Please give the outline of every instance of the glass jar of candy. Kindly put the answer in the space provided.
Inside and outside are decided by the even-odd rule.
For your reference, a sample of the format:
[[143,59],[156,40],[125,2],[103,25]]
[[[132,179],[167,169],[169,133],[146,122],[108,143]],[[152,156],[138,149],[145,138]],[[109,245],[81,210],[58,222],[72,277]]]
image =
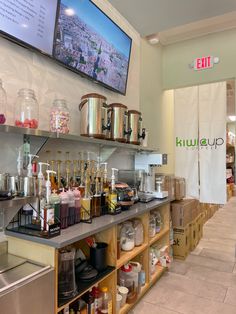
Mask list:
[[66,100],[62,99],[55,99],[52,106],[50,114],[50,128],[51,132],[64,133],[64,134],[69,133],[69,129],[70,115],[69,110],[67,106]]
[[31,128],[35,129],[38,128],[38,110],[39,112],[38,104],[34,91],[31,89],[21,89],[18,91],[18,95],[16,103],[15,118],[15,125],[19,127]]
[[6,114],[7,98],[6,93],[2,85],[2,81],[0,78],[0,124],[4,124],[6,121]]

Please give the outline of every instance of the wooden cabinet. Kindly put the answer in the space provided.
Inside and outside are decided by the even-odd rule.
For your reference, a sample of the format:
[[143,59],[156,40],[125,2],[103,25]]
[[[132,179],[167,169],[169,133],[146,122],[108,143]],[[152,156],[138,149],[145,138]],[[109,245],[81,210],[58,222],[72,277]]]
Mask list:
[[[108,245],[107,264],[113,267],[101,278],[99,278],[82,289],[76,297],[62,305],[58,305],[57,290],[58,292],[58,259],[59,249],[36,243],[16,238],[10,237],[8,238],[10,253],[11,253],[27,257],[29,254],[29,250],[31,251],[30,256],[34,256],[34,251],[38,262],[42,263],[47,259],[51,265],[55,267],[56,276],[55,277],[55,314],[60,312],[69,305],[77,300],[97,283],[100,287],[105,285],[107,285],[113,297],[113,313],[116,313],[115,304],[116,306],[116,292],[120,267],[132,260],[141,262],[146,274],[146,284],[142,287],[137,299],[134,304],[126,304],[120,309],[120,314],[128,313],[134,305],[144,294],[160,277],[166,269],[160,266],[155,266],[155,272],[150,275],[150,262],[149,258],[150,254],[150,247],[154,245],[163,246],[169,246],[169,232],[170,210],[170,202],[165,202],[165,203],[156,207],[151,206],[151,210],[146,209],[145,212],[139,214],[138,212],[129,219],[138,218],[142,221],[144,229],[144,243],[140,246],[135,247],[132,251],[126,252],[122,251],[118,260],[117,255],[117,239],[119,231],[119,224],[124,221],[117,216],[118,223],[106,228],[101,231],[96,233],[96,230],[93,234],[97,241],[106,242]],[[160,211],[163,221],[163,225],[161,231],[151,238],[149,236],[149,222],[150,212],[154,210],[154,209]],[[86,256],[89,257],[89,249],[84,239],[79,240],[70,244],[77,248],[82,248]],[[19,244],[21,247],[21,254],[19,254]],[[46,257],[48,253],[50,257]]]

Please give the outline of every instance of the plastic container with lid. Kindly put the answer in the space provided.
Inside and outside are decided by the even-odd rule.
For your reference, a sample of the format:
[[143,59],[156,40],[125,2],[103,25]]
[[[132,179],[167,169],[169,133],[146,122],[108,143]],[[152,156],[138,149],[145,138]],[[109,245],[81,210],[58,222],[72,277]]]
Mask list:
[[73,190],[75,202],[75,223],[79,223],[81,218],[80,216],[81,204],[81,195],[79,189],[76,187],[74,191]]
[[120,233],[120,241],[121,249],[125,251],[130,251],[134,248],[135,244],[135,242],[134,229],[131,221],[126,221],[128,222],[124,222],[121,228]]
[[67,106],[66,100],[62,99],[55,99],[52,106],[50,114],[50,131],[64,134],[69,133],[69,132],[70,112]]
[[34,91],[31,89],[21,89],[18,91],[18,95],[16,103],[15,114],[15,125],[19,127],[32,128],[36,129],[37,127],[38,129],[38,110],[39,112],[38,104]]
[[149,224],[149,237],[154,237],[156,233],[156,220],[154,215],[152,214],[150,215]]
[[4,124],[6,121],[6,115],[7,99],[6,93],[5,91],[2,84],[2,80],[0,78],[0,124]]
[[131,264],[130,263],[124,265],[120,268],[119,279],[120,286],[124,286],[129,289],[129,292],[132,292],[137,290],[138,282],[138,274],[133,268]]
[[60,209],[60,213],[61,229],[64,229],[68,227],[68,223],[69,209],[69,200],[67,192],[64,191],[64,188],[63,190],[60,194],[60,202],[61,200]]
[[101,288],[101,305],[99,309],[99,313],[100,313],[112,314],[112,296],[110,292],[109,292],[107,287],[105,286]]
[[69,206],[68,212],[69,210],[68,217],[68,225],[70,226],[75,224],[75,197],[73,192],[70,188],[67,192],[69,202],[68,200],[68,208]]

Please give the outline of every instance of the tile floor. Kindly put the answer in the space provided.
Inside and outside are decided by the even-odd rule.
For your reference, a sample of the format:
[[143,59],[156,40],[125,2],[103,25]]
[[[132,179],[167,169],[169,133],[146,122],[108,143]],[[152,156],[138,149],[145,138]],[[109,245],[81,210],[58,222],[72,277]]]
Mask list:
[[185,261],[174,260],[170,271],[165,273],[162,277],[142,299],[130,313],[137,314],[147,313],[154,314],[236,314],[236,260],[235,256],[236,238],[236,197],[233,197],[224,207],[219,209],[211,219],[205,224],[204,228],[203,237],[194,251],[189,255]]

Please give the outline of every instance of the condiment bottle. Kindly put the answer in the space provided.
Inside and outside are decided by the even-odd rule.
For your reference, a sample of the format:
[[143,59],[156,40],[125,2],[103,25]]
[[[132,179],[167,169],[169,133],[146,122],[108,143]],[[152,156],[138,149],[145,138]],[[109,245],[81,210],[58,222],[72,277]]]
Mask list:
[[101,305],[99,311],[101,314],[105,313],[108,314],[112,314],[112,297],[110,292],[109,292],[107,287],[102,287],[101,290],[101,294],[102,300]]
[[96,177],[95,182],[95,194],[93,195],[92,202],[92,216],[95,217],[99,217],[101,214],[101,194],[99,192],[99,181],[98,177]]
[[68,227],[68,223],[69,209],[69,201],[67,193],[63,190],[60,194],[60,199],[61,203],[60,208],[60,213],[61,229],[64,229]]
[[55,212],[54,207],[50,202],[51,189],[50,174],[53,172],[50,170],[46,170],[47,175],[46,188],[46,204],[45,204],[43,212],[41,214],[43,218],[41,223],[41,227],[43,230],[43,232],[48,232],[49,230],[49,225],[50,225],[54,224],[55,220],[54,221]]
[[79,189],[76,187],[74,191],[75,207],[75,223],[79,223],[81,218],[80,219],[81,212],[80,214],[81,208],[81,195]]
[[58,222],[60,219],[60,197],[56,192],[54,189],[53,192],[50,196],[50,204],[52,204],[54,206],[55,216],[56,217],[55,222]]
[[98,287],[99,286],[95,286],[92,288],[92,292],[94,299],[94,312],[95,314],[99,314],[99,309],[101,306],[101,304],[102,300],[100,291]]
[[7,98],[6,93],[2,85],[2,81],[0,78],[0,124],[4,124],[6,121],[6,114],[7,102]]
[[101,165],[104,165],[104,169],[103,174],[101,177],[101,213],[102,215],[107,214],[108,210],[108,204],[109,188],[109,184],[107,178],[107,163],[105,162],[106,163],[101,163]]
[[75,199],[73,191],[69,188],[69,190],[67,192],[68,197],[69,201],[69,211],[68,224],[69,226],[74,225],[75,221]]
[[89,190],[90,192],[90,183],[88,174],[86,175],[85,186],[85,190],[84,197],[81,198],[81,221],[88,222],[92,221],[91,220],[91,196]]
[[121,209],[121,208],[118,203],[118,195],[117,191],[115,187],[115,171],[118,171],[118,169],[112,168],[111,186],[108,197],[108,213],[111,214],[116,214],[120,213]]

